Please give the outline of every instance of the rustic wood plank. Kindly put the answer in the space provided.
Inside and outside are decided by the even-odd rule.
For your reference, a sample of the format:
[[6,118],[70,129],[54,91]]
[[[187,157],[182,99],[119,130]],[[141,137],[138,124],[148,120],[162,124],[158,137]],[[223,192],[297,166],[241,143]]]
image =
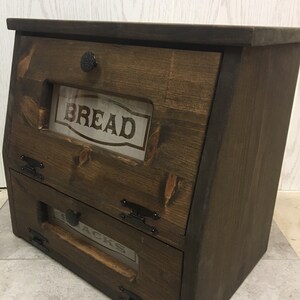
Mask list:
[[[299,45],[287,46],[252,48],[244,48],[236,84],[234,84],[234,95],[229,93],[223,113],[229,117],[225,119],[225,126],[217,145],[218,150],[211,153],[211,148],[214,144],[213,138],[220,127],[218,112],[222,108],[223,94],[221,100],[217,94],[208,131],[208,139],[205,146],[187,232],[187,250],[185,254],[185,262],[183,282],[183,299],[229,299],[266,250],[267,246],[280,172],[299,64]],[[225,83],[225,91],[229,92],[233,84]],[[207,186],[203,180],[206,176],[210,177]],[[199,217],[198,211],[202,211],[202,216]]]
[[[17,212],[17,231],[24,239],[29,240],[30,236],[27,229],[29,227],[44,235],[48,240],[47,246],[51,251],[58,252],[74,264],[87,271],[96,278],[100,278],[108,286],[116,292],[121,285],[145,299],[171,299],[179,299],[181,270],[182,264],[182,252],[171,247],[133,228],[113,219],[110,217],[74,199],[18,173],[11,171],[14,193],[12,201]],[[81,212],[81,221],[135,251],[139,257],[139,267],[136,279],[134,281],[130,280],[122,273],[113,271],[111,267],[106,267],[94,257],[100,255],[95,251],[92,255],[88,255],[79,249],[83,245],[74,238],[64,234],[65,229],[57,229],[58,225],[47,224],[46,222],[40,223],[37,213],[37,205],[41,200],[48,205],[64,212],[68,209]],[[57,234],[64,236],[61,238],[57,238]],[[158,288],[153,290],[153,284]],[[126,235],[122,232],[126,229]],[[159,257],[156,253],[160,253]]]
[[[218,71],[218,67],[221,53],[186,51],[143,47],[137,47],[73,41],[61,41],[50,39],[23,37],[23,54],[20,61],[27,57],[32,57],[30,66],[23,78],[28,84],[28,80],[38,81],[41,85],[45,80],[62,83],[66,82],[71,85],[102,92],[124,95],[129,95],[138,99],[150,100],[154,105],[153,123],[159,123],[163,128],[163,133],[170,137],[158,149],[153,161],[154,166],[159,166],[190,180],[194,179],[202,143],[204,138],[206,124]],[[88,75],[81,71],[79,63],[82,54],[89,49],[99,57],[99,68],[93,73]],[[201,132],[196,135],[188,130],[178,139],[177,131],[186,127],[190,127]],[[164,154],[177,148],[178,163],[174,159],[169,163],[167,158],[172,159],[172,154]],[[188,156],[180,148],[183,143],[187,147]],[[177,82],[185,75],[185,80],[181,85]],[[172,127],[174,123],[182,128]],[[33,48],[36,49],[33,56],[31,55]],[[176,105],[180,106],[177,110],[173,110]],[[195,145],[190,144],[197,138]],[[186,71],[193,65],[192,71]],[[64,52],[63,57],[57,54]],[[48,61],[52,62],[49,67]]]
[[[164,186],[167,180],[167,175],[163,172],[147,167],[141,167],[129,165],[121,160],[116,161],[113,157],[104,159],[102,154],[92,153],[92,161],[80,168],[74,162],[82,150],[82,146],[69,143],[64,138],[57,144],[57,138],[51,138],[38,132],[34,135],[23,126],[13,127],[13,134],[17,132],[18,138],[11,141],[11,150],[9,156],[10,167],[18,171],[24,164],[19,158],[24,154],[44,162],[45,167],[41,172],[45,178],[43,182],[52,186],[98,209],[110,214],[116,218],[120,218],[120,214],[126,211],[119,202],[124,198],[144,206],[159,213],[161,217],[157,222],[150,219],[146,222],[158,228],[158,237],[182,249],[185,233],[185,224],[189,209],[189,199],[191,199],[193,186],[191,182],[181,179],[179,183],[175,199],[169,207],[165,208],[163,204]],[[30,134],[32,138],[29,144],[27,138]],[[56,145],[54,150],[52,145]]]
[[[105,44],[89,42],[65,41],[54,39],[23,37],[20,56],[14,119],[12,127],[10,160],[12,168],[20,170],[20,156],[24,154],[42,161],[46,167],[42,172],[45,178],[44,182],[111,215],[115,218],[119,218],[124,209],[119,202],[124,198],[158,212],[161,218],[157,221],[149,219],[147,223],[158,228],[157,237],[183,250],[185,231],[193,189],[215,85],[218,73],[221,54],[214,52],[201,52]],[[70,85],[103,92],[129,96],[138,99],[152,101],[154,108],[150,137],[151,135],[146,162],[137,162],[87,143],[68,138],[44,129],[41,119],[46,120],[45,114],[50,105],[48,82],[66,82]],[[95,72],[88,75],[80,70],[79,62],[82,54],[90,48],[100,58],[99,67]],[[165,189],[170,172],[178,178],[176,191],[169,205],[165,205]],[[84,149],[90,149],[89,159],[83,163],[80,158]]]
[[126,278],[132,283],[136,278],[136,272],[122,263],[120,263],[116,258],[110,257],[107,253],[101,252],[96,248],[91,246],[85,242],[82,242],[67,231],[60,227],[61,226],[54,225],[48,222],[44,222],[41,227],[45,231],[55,235],[58,238],[76,248],[83,254],[89,256],[101,264],[117,273]]
[[26,19],[7,19],[8,29],[31,33],[34,32],[41,35],[51,34],[67,36],[68,35],[72,36],[108,38],[117,40],[150,41],[193,44],[249,46],[257,46],[300,42],[300,30],[296,28],[278,28],[270,27],[248,26],[197,25],[179,24],[154,24],[144,23],[99,22],[48,20]]
[[[299,62],[299,30],[249,27],[197,26],[105,23],[85,23],[15,20],[7,23],[25,27],[17,33],[18,50],[15,55],[4,150],[5,166],[9,185],[14,233],[28,241],[32,238],[29,227],[43,234],[48,240],[49,254],[116,299],[120,296],[120,285],[146,299],[228,299],[264,253],[267,244],[281,163]],[[48,130],[48,122],[52,90],[54,85],[67,85],[100,93],[152,103],[154,108],[145,161],[139,161]],[[79,220],[134,250],[139,256],[139,267],[130,267],[100,252],[77,232],[67,233],[69,225],[57,222],[52,214],[39,215],[41,201],[46,205],[65,211],[70,208],[81,213]],[[152,211],[154,218],[146,217],[146,223],[156,228],[159,232],[155,236],[140,225],[136,217],[134,225],[125,223],[131,210],[123,206],[120,200],[124,198]],[[81,72],[79,61],[85,51],[94,51],[99,65],[89,73]],[[26,161],[22,155],[33,157],[38,173],[31,167],[24,168]],[[249,47],[247,46],[289,43],[270,47]],[[33,33],[32,23],[40,24],[39,30]]]
[[[13,55],[11,75],[10,86],[10,92],[7,106],[7,110],[4,136],[2,153],[4,166],[5,175],[7,182],[7,186],[8,198],[11,199],[12,197],[12,193],[13,189],[10,183],[9,160],[8,155],[10,150],[10,146],[9,139],[11,132],[14,109],[16,89],[15,90],[17,75],[17,67],[19,59],[20,53],[20,49],[21,37],[19,33],[15,33],[15,45]],[[12,227],[13,231],[17,236],[16,225],[16,219],[15,210],[12,202],[9,201],[11,215]]]
[[[66,82],[71,85],[102,91],[150,100],[154,104],[174,108],[187,110],[193,112],[204,113],[213,93],[213,89],[220,59],[220,52],[191,51],[162,48],[98,43],[62,40],[46,38],[25,37],[22,40],[22,55],[20,59],[20,68],[24,68],[21,62],[30,60],[30,64],[21,78],[43,81],[47,79],[62,83]],[[87,74],[80,69],[80,59],[85,51],[92,51],[98,60],[98,67],[92,72]],[[64,52],[63,56],[57,55]],[[47,63],[51,61],[51,66]]]

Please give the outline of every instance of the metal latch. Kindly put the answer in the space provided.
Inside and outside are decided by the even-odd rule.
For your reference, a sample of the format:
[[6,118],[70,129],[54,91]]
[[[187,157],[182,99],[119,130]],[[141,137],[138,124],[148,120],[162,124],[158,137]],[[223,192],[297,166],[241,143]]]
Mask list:
[[125,199],[124,198],[121,202],[122,206],[129,208],[132,212],[128,214],[123,213],[121,214],[121,218],[131,224],[144,230],[152,232],[154,234],[158,233],[158,230],[154,227],[148,224],[146,224],[146,217],[149,217],[155,220],[161,219],[158,213],[150,210],[135,203],[130,202]]
[[44,243],[48,243],[48,240],[42,235],[38,232],[30,228],[28,228],[29,233],[33,236],[32,237],[30,240],[31,243],[38,248],[44,252],[49,252],[49,250],[44,244]]
[[123,296],[118,299],[122,300],[142,300],[142,298],[141,298],[135,294],[128,290],[127,290],[122,286],[119,287],[119,288],[121,292],[125,295],[123,298]]
[[21,160],[26,162],[26,165],[21,167],[21,170],[41,180],[45,179],[43,178],[45,177],[41,174],[37,172],[37,168],[42,169],[44,168],[44,164],[32,158],[28,157],[24,155],[21,155]]

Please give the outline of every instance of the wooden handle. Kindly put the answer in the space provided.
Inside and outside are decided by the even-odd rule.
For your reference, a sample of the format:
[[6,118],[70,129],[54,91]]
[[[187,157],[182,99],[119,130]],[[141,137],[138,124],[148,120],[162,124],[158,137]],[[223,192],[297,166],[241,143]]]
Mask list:
[[123,263],[119,261],[115,258],[111,256],[88,244],[77,239],[71,234],[62,228],[56,225],[46,222],[42,223],[42,228],[52,234],[76,248],[83,253],[93,258],[106,267],[119,274],[127,279],[132,283],[136,278],[137,274],[134,270],[127,266]]

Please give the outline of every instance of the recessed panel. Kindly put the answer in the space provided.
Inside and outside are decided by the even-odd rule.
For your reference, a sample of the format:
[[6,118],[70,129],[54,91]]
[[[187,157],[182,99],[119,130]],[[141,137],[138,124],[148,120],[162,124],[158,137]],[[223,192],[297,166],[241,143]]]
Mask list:
[[53,93],[49,129],[58,133],[90,143],[109,150],[115,152],[140,160],[144,160],[153,107],[151,103],[144,101],[102,94],[65,86],[55,86]]
[[77,225],[73,226],[67,221],[65,213],[59,210],[54,208],[50,208],[49,212],[50,216],[52,222],[59,225],[64,228],[68,231],[74,231],[80,235],[81,239],[92,245],[97,248],[106,253],[116,258],[120,261],[126,264],[134,269],[138,269],[138,258],[137,254],[133,250],[129,248],[117,241],[84,223],[79,221]]

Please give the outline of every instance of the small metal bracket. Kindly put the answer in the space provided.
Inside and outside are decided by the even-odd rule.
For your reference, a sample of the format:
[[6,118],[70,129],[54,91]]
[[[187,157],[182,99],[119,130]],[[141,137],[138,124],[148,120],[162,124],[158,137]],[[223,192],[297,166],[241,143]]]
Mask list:
[[123,213],[121,214],[121,218],[131,224],[144,230],[152,232],[154,234],[158,233],[158,230],[154,227],[150,225],[146,224],[146,217],[153,218],[151,219],[156,220],[160,219],[160,217],[158,213],[150,210],[135,203],[130,202],[125,199],[124,198],[121,202],[122,206],[129,208],[132,212],[128,214]]
[[48,243],[48,240],[42,235],[38,232],[30,228],[28,228],[29,233],[33,236],[32,237],[30,240],[30,244],[31,243],[42,251],[45,252],[49,252],[49,250],[44,244],[44,243]]
[[118,299],[122,300],[142,300],[142,298],[141,298],[135,294],[128,290],[127,290],[122,286],[119,287],[119,288],[122,293],[126,295],[125,298],[123,296]]
[[28,174],[41,180],[45,179],[44,178],[44,176],[36,171],[37,168],[42,169],[44,168],[44,164],[32,158],[28,157],[24,155],[20,155],[22,156],[20,157],[22,161],[26,162],[26,165],[21,167],[21,170]]

